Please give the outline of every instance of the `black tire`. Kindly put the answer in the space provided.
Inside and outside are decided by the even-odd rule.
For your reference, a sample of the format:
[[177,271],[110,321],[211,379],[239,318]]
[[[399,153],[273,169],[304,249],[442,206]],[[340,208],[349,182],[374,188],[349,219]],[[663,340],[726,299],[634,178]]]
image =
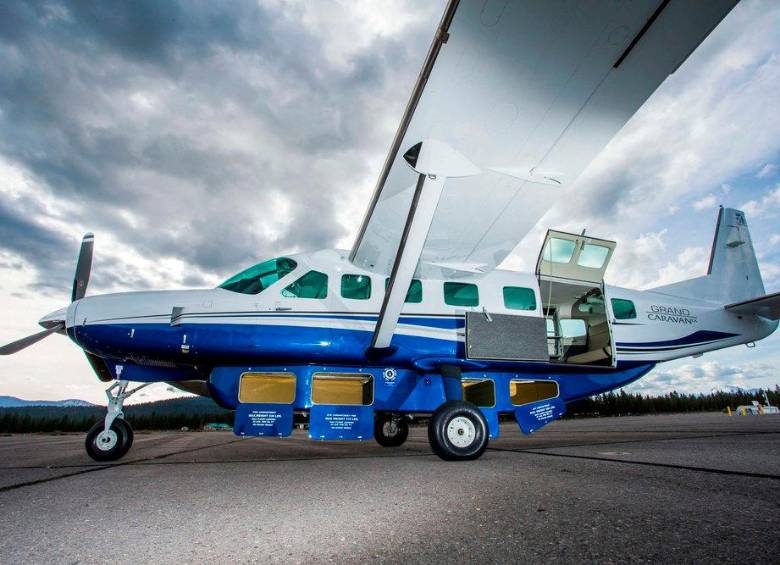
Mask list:
[[406,418],[391,414],[383,413],[376,416],[374,430],[374,438],[382,447],[396,447],[400,446],[407,440],[409,431],[408,423]]
[[122,453],[120,457],[124,456],[130,449],[132,447],[134,439],[134,433],[132,428],[128,422],[122,418],[117,418],[115,422],[125,427],[125,439]]
[[111,441],[107,444],[101,444],[99,440],[104,429],[104,421],[97,422],[89,431],[85,439],[85,446],[88,454],[94,461],[112,461],[117,460],[126,454],[132,444],[133,438],[132,430],[129,425],[124,420],[117,418],[112,424],[110,429],[116,436],[115,441]]
[[[428,432],[429,440],[432,450],[441,458],[448,461],[467,460],[474,460],[481,456],[487,447],[489,435],[487,422],[484,416],[477,406],[465,401],[454,400],[443,403],[433,414],[428,425]],[[469,443],[463,443],[470,438]],[[452,423],[452,429],[448,430]]]

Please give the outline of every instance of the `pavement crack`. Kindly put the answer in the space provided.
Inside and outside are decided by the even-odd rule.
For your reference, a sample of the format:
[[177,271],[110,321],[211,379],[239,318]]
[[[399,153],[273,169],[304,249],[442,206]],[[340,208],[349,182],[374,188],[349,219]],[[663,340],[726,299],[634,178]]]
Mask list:
[[621,459],[596,457],[592,456],[554,453],[530,450],[522,450],[495,448],[487,448],[494,451],[545,456],[616,463],[674,469],[717,474],[725,475],[767,479],[774,480],[780,480],[780,475],[738,471],[683,465]]

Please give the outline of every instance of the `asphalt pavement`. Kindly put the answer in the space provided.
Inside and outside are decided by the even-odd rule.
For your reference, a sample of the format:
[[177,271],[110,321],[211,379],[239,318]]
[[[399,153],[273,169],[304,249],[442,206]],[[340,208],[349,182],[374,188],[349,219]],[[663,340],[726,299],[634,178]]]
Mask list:
[[85,455],[82,435],[0,435],[0,563],[65,563],[364,562],[447,563],[541,561],[572,562],[780,562],[780,416],[734,417],[718,414],[697,414],[557,421],[528,438],[509,423],[480,460],[462,463],[445,463],[429,452],[425,428],[414,428],[401,448],[383,448],[374,443],[311,442],[303,430],[286,439],[238,438],[226,432],[137,432],[132,451],[117,464],[96,464]]

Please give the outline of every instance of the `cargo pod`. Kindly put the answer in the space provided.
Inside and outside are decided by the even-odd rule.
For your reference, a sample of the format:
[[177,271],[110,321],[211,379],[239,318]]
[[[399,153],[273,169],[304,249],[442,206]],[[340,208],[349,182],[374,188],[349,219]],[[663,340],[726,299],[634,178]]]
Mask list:
[[311,388],[311,398],[312,404],[310,414],[309,434],[312,439],[323,440],[364,440],[373,438],[374,418],[374,377],[366,373],[316,372],[312,375]]
[[268,436],[288,436],[292,432],[293,420],[293,408],[296,392],[296,374],[288,372],[245,372],[240,375],[238,394],[238,403],[235,414],[234,431],[235,435]]
[[581,235],[549,230],[538,259],[536,271],[539,281],[542,310],[546,323],[547,348],[550,362],[567,364],[611,367],[615,365],[615,355],[603,289],[604,274],[616,246],[615,242]]

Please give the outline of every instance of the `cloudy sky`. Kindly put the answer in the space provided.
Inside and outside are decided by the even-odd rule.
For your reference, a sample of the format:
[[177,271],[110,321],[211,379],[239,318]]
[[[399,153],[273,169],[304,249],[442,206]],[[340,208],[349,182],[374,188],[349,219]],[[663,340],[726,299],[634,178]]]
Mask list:
[[[34,332],[39,317],[68,303],[79,239],[86,230],[97,234],[90,292],[208,287],[258,260],[294,251],[351,246],[383,160],[445,2],[373,1],[156,2],[127,3],[75,2],[11,2],[0,5],[0,307],[0,344]],[[508,268],[531,269],[546,227],[580,230],[619,241],[607,282],[644,289],[704,273],[718,204],[745,209],[768,291],[780,290],[780,33],[780,4],[745,0],[661,87],[582,176],[565,202],[553,208],[506,262]],[[74,397],[101,402],[104,393],[80,351],[64,337],[54,336],[15,356],[0,359],[0,395],[47,399]],[[735,383],[750,387],[779,384],[780,338],[772,336],[750,351],[739,348],[663,365],[632,388],[646,392],[705,391]],[[144,400],[166,396],[165,385],[155,385]]]

